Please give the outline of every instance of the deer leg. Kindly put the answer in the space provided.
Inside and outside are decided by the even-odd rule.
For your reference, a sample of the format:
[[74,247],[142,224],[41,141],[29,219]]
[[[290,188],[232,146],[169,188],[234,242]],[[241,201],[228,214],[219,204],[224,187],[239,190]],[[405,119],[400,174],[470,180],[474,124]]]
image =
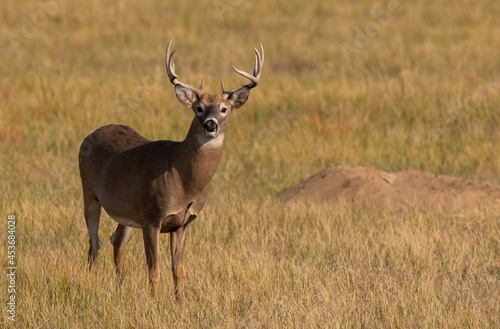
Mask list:
[[159,259],[159,242],[160,226],[148,223],[145,223],[142,228],[147,261],[149,273],[149,280],[152,291],[153,297],[156,293],[157,287],[159,280],[160,276]]
[[123,258],[124,250],[123,248],[127,238],[132,228],[130,227],[119,224],[116,230],[110,239],[113,246],[114,261],[116,268],[116,274],[120,279],[122,275],[123,263]]
[[176,296],[178,297],[182,290],[183,270],[183,255],[185,238],[187,230],[188,225],[180,228],[176,231],[170,233],[171,254],[172,260],[172,269]]
[[98,251],[102,245],[101,241],[99,238],[98,233],[101,211],[101,205],[97,199],[93,198],[85,198],[84,203],[84,214],[90,240],[90,245],[88,253],[88,258],[89,270],[90,270],[96,259],[98,255]]

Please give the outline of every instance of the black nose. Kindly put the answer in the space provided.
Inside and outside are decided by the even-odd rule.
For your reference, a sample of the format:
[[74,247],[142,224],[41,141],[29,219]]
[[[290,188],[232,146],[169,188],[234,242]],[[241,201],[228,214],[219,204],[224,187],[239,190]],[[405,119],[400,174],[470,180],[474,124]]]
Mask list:
[[216,121],[212,120],[208,120],[204,123],[203,127],[205,131],[210,132],[217,132],[218,128],[218,125]]

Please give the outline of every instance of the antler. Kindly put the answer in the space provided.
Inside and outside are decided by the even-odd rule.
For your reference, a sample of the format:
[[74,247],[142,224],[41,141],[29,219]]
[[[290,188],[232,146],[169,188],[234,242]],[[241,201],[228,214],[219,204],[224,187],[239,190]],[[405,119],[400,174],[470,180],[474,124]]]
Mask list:
[[170,53],[170,49],[171,43],[174,38],[175,37],[172,37],[169,42],[167,47],[166,54],[166,67],[167,73],[171,83],[175,85],[181,85],[186,87],[190,89],[194,92],[198,94],[199,97],[202,94],[203,90],[204,79],[202,79],[201,85],[199,89],[198,89],[186,84],[179,81],[175,72],[175,65],[173,61],[173,57],[176,51],[176,50],[172,51],[172,53]]
[[239,87],[226,91],[224,88],[224,82],[221,76],[221,86],[223,94],[231,94],[240,89],[245,87],[251,89],[257,86],[259,82],[260,76],[262,72],[262,68],[264,61],[264,50],[262,44],[260,44],[261,54],[259,54],[258,50],[254,47],[255,55],[255,64],[254,68],[253,75],[237,69],[233,65],[232,67],[237,73],[252,81],[249,84]]

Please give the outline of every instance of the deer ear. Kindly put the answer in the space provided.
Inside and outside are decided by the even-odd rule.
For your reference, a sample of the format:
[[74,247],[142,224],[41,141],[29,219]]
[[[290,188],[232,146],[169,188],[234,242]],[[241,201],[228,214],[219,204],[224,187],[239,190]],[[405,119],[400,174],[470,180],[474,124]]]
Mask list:
[[183,85],[179,84],[178,83],[175,87],[175,91],[178,99],[180,103],[184,106],[189,107],[191,107],[194,102],[198,99],[198,95],[189,88]]
[[228,101],[231,105],[233,109],[235,109],[239,108],[245,104],[245,103],[248,99],[250,92],[250,90],[247,86],[240,88],[235,91],[229,95],[227,99]]

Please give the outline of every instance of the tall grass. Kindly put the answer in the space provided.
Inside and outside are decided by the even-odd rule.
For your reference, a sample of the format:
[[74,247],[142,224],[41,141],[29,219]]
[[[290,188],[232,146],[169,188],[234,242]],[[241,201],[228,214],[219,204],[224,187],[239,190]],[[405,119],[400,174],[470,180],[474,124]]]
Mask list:
[[[97,2],[91,1],[3,1],[0,5],[2,57],[0,64],[0,212],[5,219],[13,212],[17,217],[17,323],[11,323],[2,311],[0,324],[25,328],[148,327],[492,327],[500,327],[500,209],[494,206],[451,212],[434,212],[412,209],[397,213],[378,212],[368,208],[351,209],[343,205],[281,204],[273,198],[278,191],[328,166],[340,164],[366,165],[388,170],[416,169],[500,183],[498,143],[500,139],[500,30],[498,1],[458,2],[402,1],[385,22],[379,21],[392,2],[258,1],[138,2],[125,0]],[[186,288],[181,305],[173,299],[167,236],[163,237],[161,290],[157,299],[150,299],[142,238],[136,231],[127,244],[124,282],[120,284],[114,275],[109,238],[116,224],[104,214],[100,234],[104,246],[94,273],[86,272],[87,233],[84,222],[77,159],[78,146],[86,135],[105,123],[127,123],[149,139],[183,139],[193,114],[180,106],[164,71],[164,49],[170,36],[175,36],[177,71],[182,81],[195,85],[204,77],[207,90],[219,93],[218,76],[223,76],[228,87],[244,82],[231,69],[230,64],[249,71],[253,64],[252,49],[261,41],[267,53],[262,80],[245,107],[233,113],[221,165],[212,182],[209,202],[188,233],[185,261]],[[6,268],[7,228],[0,229],[0,263]],[[1,305],[7,303],[7,276],[0,275]],[[360,45],[360,30],[366,36]]]

